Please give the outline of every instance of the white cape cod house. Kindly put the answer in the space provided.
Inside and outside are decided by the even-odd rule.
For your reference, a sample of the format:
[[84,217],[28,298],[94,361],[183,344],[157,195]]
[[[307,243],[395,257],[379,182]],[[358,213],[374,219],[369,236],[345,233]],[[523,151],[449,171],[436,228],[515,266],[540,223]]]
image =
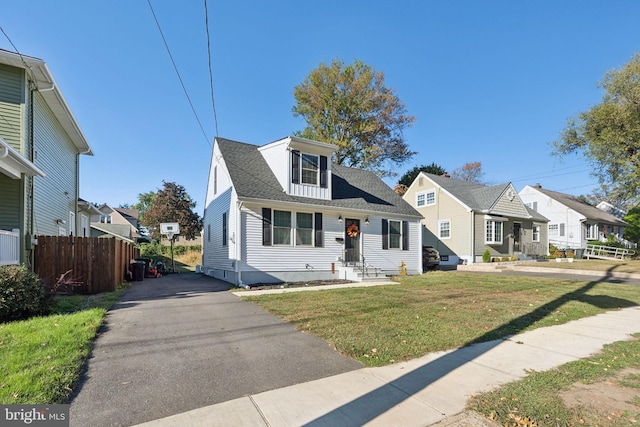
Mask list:
[[372,172],[331,164],[331,158],[336,146],[297,137],[288,137],[263,146],[216,138],[214,144],[204,214],[203,273],[242,286],[255,284],[334,279],[363,280],[400,273],[417,274],[421,272],[421,215]]

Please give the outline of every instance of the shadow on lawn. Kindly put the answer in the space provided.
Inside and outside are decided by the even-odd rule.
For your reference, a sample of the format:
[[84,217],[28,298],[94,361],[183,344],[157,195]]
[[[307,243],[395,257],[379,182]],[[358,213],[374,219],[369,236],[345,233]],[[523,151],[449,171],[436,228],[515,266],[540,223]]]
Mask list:
[[636,306],[634,302],[622,299],[605,296],[593,296],[585,294],[601,282],[606,281],[611,277],[612,266],[603,277],[593,280],[577,290],[568,293],[504,324],[467,343],[462,347],[400,377],[304,425],[307,426],[352,425],[363,425],[384,413],[448,374],[487,352],[501,343],[500,339],[518,333],[557,310],[564,304],[571,301],[577,301],[587,303],[603,309],[609,309]]

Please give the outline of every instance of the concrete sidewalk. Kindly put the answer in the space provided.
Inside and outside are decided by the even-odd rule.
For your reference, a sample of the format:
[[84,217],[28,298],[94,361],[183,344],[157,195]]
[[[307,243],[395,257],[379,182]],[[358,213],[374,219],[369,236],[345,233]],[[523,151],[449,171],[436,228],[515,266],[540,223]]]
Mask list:
[[[509,339],[480,343],[456,350],[431,354],[411,361],[378,368],[365,368],[295,385],[247,396],[146,423],[141,426],[299,426],[401,426],[428,426],[442,421],[463,411],[468,397],[524,377],[529,370],[544,371],[599,352],[605,344],[630,339],[632,334],[640,331],[640,307],[632,307],[570,322],[562,325],[538,329],[513,336]],[[454,425],[481,426],[485,421],[477,419],[461,422],[458,418]]]

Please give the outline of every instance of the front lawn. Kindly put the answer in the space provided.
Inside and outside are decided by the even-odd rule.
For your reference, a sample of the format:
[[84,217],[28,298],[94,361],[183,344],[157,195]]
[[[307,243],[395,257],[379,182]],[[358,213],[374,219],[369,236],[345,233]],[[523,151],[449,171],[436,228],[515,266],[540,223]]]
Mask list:
[[122,290],[115,292],[105,293],[90,297],[84,296],[57,297],[53,315],[0,324],[0,404],[42,404],[65,403],[78,380],[83,365],[88,355],[97,331],[101,325],[107,309],[120,297]]
[[456,348],[478,341],[487,341],[528,330],[557,324],[611,310],[640,304],[640,293],[637,286],[558,279],[440,272],[433,272],[425,275],[399,278],[401,284],[395,285],[242,297],[295,324],[298,329],[321,337],[343,354],[359,361],[368,366],[380,366],[419,357],[431,352]]

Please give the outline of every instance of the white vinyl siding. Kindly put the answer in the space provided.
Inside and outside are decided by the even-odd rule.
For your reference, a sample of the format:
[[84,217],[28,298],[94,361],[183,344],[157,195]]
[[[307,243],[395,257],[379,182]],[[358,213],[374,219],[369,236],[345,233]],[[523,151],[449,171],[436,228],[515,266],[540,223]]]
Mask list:
[[[245,204],[242,210],[243,229],[245,230],[246,247],[242,255],[245,272],[263,272],[267,275],[274,275],[278,272],[291,273],[298,271],[330,272],[332,263],[339,266],[338,257],[342,256],[344,247],[341,240],[345,235],[345,224],[338,222],[338,214],[323,212],[323,233],[324,247],[284,245],[264,246],[262,232],[262,206]],[[364,223],[365,217],[361,218],[361,252],[368,264],[390,271],[396,271],[403,261],[411,274],[419,274],[421,267],[421,248],[420,225],[418,221],[409,221],[409,245],[414,251],[382,250],[381,233],[381,218],[369,215],[370,225]]]

